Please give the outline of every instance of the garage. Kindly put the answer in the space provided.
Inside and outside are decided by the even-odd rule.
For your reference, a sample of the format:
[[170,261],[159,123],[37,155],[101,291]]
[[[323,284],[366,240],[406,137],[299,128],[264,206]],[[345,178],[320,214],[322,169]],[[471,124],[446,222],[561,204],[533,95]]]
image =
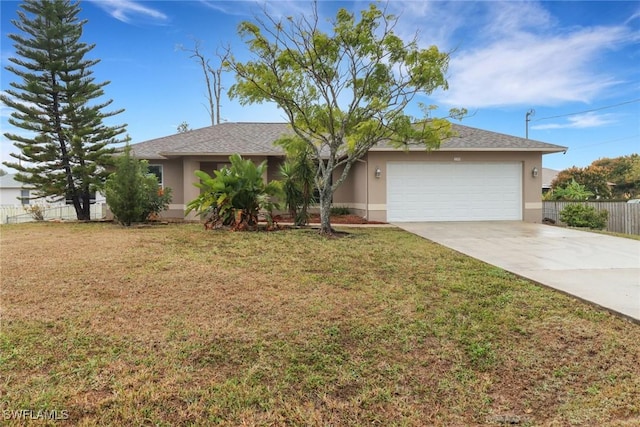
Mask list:
[[503,220],[522,220],[522,162],[387,162],[387,222],[433,221],[480,221]]

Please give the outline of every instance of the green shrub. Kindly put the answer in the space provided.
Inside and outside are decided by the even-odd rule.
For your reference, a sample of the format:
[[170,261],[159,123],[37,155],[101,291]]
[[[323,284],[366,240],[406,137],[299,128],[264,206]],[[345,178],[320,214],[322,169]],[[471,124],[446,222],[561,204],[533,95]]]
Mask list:
[[332,215],[347,215],[351,214],[350,210],[348,207],[342,206],[336,206],[331,208],[330,213]]
[[124,150],[124,154],[115,160],[116,171],[107,178],[105,185],[105,195],[107,204],[117,221],[126,226],[130,226],[133,222],[142,222],[148,220],[150,216],[157,216],[161,211],[166,209],[171,201],[171,188],[160,189],[156,176],[148,173],[148,163],[131,156],[131,148],[127,145]]
[[303,141],[298,138],[283,138],[275,143],[285,149],[287,157],[286,161],[280,168],[280,175],[283,181],[282,186],[288,211],[296,226],[302,226],[307,224],[310,216],[308,211],[309,205],[314,202],[314,182],[317,168],[312,159],[311,151],[308,145]]
[[608,218],[608,211],[604,210],[598,212],[594,207],[588,206],[581,204],[573,204],[564,208],[560,213],[560,220],[572,227],[586,227],[592,229],[601,229],[605,228]]
[[172,200],[172,189],[168,187],[163,188],[158,186],[155,192],[153,187],[149,188],[147,201],[145,210],[142,216],[146,219],[154,219],[158,217],[161,212],[167,210]]
[[202,190],[200,196],[188,203],[186,213],[195,211],[206,220],[205,226],[213,228],[222,225],[230,226],[237,230],[255,229],[258,222],[258,215],[261,210],[266,212],[267,221],[271,222],[273,209],[279,206],[273,201],[282,196],[282,189],[279,181],[264,182],[263,176],[266,172],[267,164],[266,160],[257,166],[250,160],[244,160],[238,153],[229,157],[232,166],[215,172],[213,177],[202,171],[194,172],[201,182],[193,184]]

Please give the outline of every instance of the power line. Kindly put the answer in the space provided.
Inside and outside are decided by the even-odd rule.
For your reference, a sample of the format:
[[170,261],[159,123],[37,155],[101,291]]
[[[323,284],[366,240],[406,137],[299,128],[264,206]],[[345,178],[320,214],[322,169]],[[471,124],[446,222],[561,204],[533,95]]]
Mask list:
[[637,139],[639,135],[635,135],[633,136],[623,137],[610,140],[606,141],[603,141],[587,145],[575,147],[576,148],[571,148],[571,151],[574,151],[593,147],[621,141],[633,139]]
[[565,114],[547,117],[540,118],[533,121],[538,121],[557,118],[593,112],[625,105],[637,102],[640,102],[640,98],[628,101],[627,101],[612,105],[602,107],[583,111]]

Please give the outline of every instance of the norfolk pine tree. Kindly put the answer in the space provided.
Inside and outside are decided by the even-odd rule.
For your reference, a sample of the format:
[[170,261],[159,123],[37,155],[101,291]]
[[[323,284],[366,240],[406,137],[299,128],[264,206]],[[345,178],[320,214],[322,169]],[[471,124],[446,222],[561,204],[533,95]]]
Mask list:
[[108,172],[105,168],[112,164],[113,143],[123,142],[117,137],[125,132],[125,125],[107,127],[102,121],[123,111],[102,112],[112,101],[98,101],[104,94],[103,88],[110,82],[95,83],[91,68],[100,61],[84,58],[95,46],[80,41],[85,20],[79,20],[80,5],[67,0],[26,0],[21,4],[17,20],[11,21],[20,32],[9,35],[16,50],[16,57],[8,58],[12,64],[5,68],[20,79],[9,84],[13,87],[0,94],[0,100],[13,110],[9,124],[28,132],[3,134],[21,151],[10,155],[19,161],[3,163],[17,170],[16,179],[33,186],[38,197],[47,196],[72,201],[78,220],[90,220],[90,199],[93,192],[101,189]]
[[[446,72],[450,56],[434,47],[419,49],[416,38],[406,43],[393,32],[398,19],[373,5],[362,11],[359,19],[344,9],[339,10],[332,23],[331,34],[321,31],[316,2],[312,13],[306,16],[277,19],[265,12],[265,18],[256,18],[257,23],[246,21],[240,24],[239,32],[253,55],[253,59],[243,63],[230,56],[226,65],[236,74],[236,82],[230,90],[230,96],[238,98],[242,104],[274,102],[283,110],[295,135],[307,144],[317,165],[315,184],[319,192],[321,234],[332,234],[330,211],[333,193],[344,181],[353,165],[378,143],[385,142],[400,148],[417,143],[428,149],[438,148],[441,140],[452,135],[451,124],[445,118],[412,117],[404,112],[418,94],[429,94],[438,88],[447,89]],[[461,118],[467,111],[453,109],[449,117]],[[333,179],[335,171],[341,172]]]

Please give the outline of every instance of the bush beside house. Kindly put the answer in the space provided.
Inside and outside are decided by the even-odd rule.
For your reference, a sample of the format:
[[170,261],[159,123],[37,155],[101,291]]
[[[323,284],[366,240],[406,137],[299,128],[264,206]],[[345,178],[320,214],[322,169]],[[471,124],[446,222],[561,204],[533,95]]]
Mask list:
[[161,188],[155,175],[148,173],[148,162],[144,160],[139,160],[132,156],[130,147],[126,145],[123,155],[115,159],[116,171],[109,176],[105,184],[106,201],[116,220],[123,225],[128,226],[135,222],[143,222],[167,209],[171,201],[171,188]]

